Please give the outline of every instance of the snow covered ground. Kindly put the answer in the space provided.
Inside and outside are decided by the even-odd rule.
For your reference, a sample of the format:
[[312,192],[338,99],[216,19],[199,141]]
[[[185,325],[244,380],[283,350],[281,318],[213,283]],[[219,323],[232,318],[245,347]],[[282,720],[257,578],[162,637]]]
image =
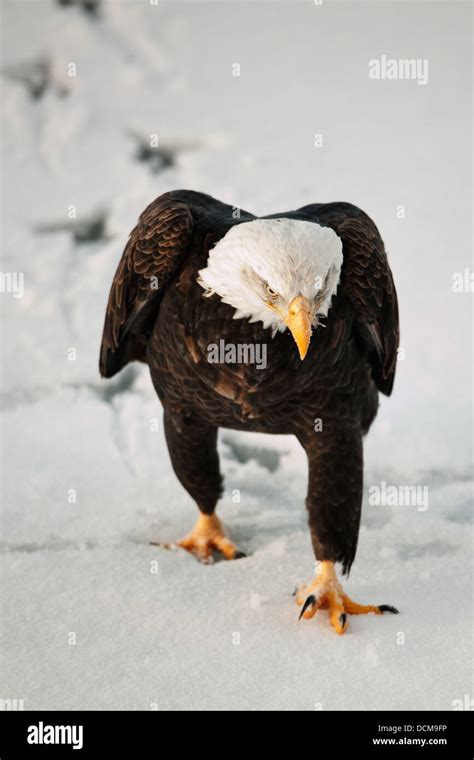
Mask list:
[[[452,292],[452,275],[470,266],[470,6],[463,3],[194,3],[108,0],[97,18],[78,7],[61,7],[52,0],[3,0],[1,272],[24,273],[24,294],[1,293],[2,341],[1,699],[23,699],[25,709],[416,709],[451,709],[472,692],[472,369],[472,294]],[[111,382],[100,381],[96,365],[107,290],[129,231],[144,206],[163,191],[183,187],[200,190],[262,215],[317,201],[346,200],[361,206],[375,219],[386,242],[399,293],[403,349],[393,399],[385,400],[366,444],[366,484],[359,550],[346,590],[359,601],[395,604],[399,616],[352,618],[346,636],[335,636],[324,613],[300,624],[292,595],[295,584],[312,577],[313,559],[305,515],[306,461],[296,441],[227,431],[219,439],[227,490],[219,511],[231,533],[249,556],[237,562],[201,566],[190,556],[156,549],[148,541],[177,539],[193,525],[197,510],[172,473],[161,427],[161,409],[144,366],[132,366]],[[382,55],[429,59],[429,82],[369,80],[368,61]],[[428,487],[428,507],[370,505],[369,488],[382,483]],[[106,229],[92,229],[93,242],[78,242],[68,227],[75,206],[79,223],[104,209]],[[155,133],[167,152],[167,167],[137,159],[137,134],[146,142]]]

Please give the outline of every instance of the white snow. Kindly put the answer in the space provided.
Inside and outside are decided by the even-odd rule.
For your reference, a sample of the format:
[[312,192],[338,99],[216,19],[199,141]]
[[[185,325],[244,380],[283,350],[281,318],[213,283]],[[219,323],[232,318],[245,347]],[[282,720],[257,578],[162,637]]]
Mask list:
[[[2,73],[2,272],[24,272],[25,297],[2,293],[2,376],[1,699],[24,699],[25,709],[415,709],[452,709],[453,701],[472,693],[472,416],[472,293],[452,293],[452,275],[470,264],[469,7],[464,4],[160,3],[108,1],[97,22],[78,8],[60,8],[52,2],[3,1],[3,69],[49,55],[54,83],[34,102],[23,84]],[[219,442],[227,489],[218,514],[249,557],[204,567],[187,555],[153,548],[148,541],[177,539],[192,527],[197,510],[172,473],[161,425],[161,409],[144,366],[132,366],[109,383],[98,379],[97,360],[104,310],[111,279],[129,232],[142,209],[162,191],[183,187],[201,190],[258,214],[272,213],[319,201],[344,200],[360,205],[375,219],[385,240],[399,292],[403,348],[393,398],[385,400],[366,443],[365,498],[358,553],[346,590],[360,602],[394,604],[402,614],[352,618],[346,636],[335,635],[324,613],[301,623],[291,594],[296,584],[312,576],[314,562],[305,515],[306,461],[293,439],[223,431]],[[381,56],[429,59],[429,83],[368,79],[368,60]],[[67,231],[38,234],[36,225],[65,222],[73,204],[79,221],[102,208],[108,211],[106,240],[78,245]],[[429,486],[429,509],[370,505],[369,486],[382,484]],[[156,174],[136,159],[133,133],[159,136],[160,146],[179,146],[176,164]],[[322,134],[323,147],[314,147],[315,134]],[[67,76],[73,62],[77,76]]]

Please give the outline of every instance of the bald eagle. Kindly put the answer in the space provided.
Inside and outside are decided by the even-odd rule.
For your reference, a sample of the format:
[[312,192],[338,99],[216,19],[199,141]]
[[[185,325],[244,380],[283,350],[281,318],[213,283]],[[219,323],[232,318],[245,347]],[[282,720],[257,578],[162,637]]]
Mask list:
[[[128,241],[111,286],[100,352],[100,373],[108,379],[133,360],[146,362],[164,410],[164,428],[171,462],[178,479],[197,504],[200,514],[194,530],[175,544],[206,563],[218,551],[230,560],[244,555],[228,536],[214,509],[223,491],[217,449],[218,428],[295,435],[307,454],[309,471],[307,501],[310,533],[316,561],[315,578],[297,589],[295,596],[303,618],[309,619],[320,609],[328,609],[330,623],[339,635],[347,629],[347,614],[398,612],[389,605],[358,605],[345,594],[334,567],[341,562],[343,575],[348,573],[355,558],[359,530],[363,484],[363,438],[377,414],[379,391],[390,396],[394,382],[399,334],[397,295],[381,237],[373,221],[359,208],[344,202],[310,204],[293,211],[258,217],[199,192],[180,190],[161,195],[144,210]],[[210,357],[210,347],[224,348],[217,356]],[[260,349],[260,363],[249,348]]]

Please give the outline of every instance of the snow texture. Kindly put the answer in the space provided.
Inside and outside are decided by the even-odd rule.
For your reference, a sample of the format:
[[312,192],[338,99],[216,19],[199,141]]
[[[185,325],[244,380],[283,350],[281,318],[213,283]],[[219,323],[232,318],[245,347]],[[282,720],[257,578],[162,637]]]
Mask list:
[[[470,266],[470,8],[465,3],[182,3],[109,0],[97,14],[51,1],[3,1],[2,85],[3,137],[2,272],[24,272],[24,297],[1,292],[2,344],[1,699],[23,699],[25,709],[450,709],[467,694],[472,697],[472,414],[472,293],[452,291],[452,276]],[[193,526],[197,509],[172,472],[162,430],[161,409],[144,365],[131,366],[111,381],[99,380],[97,362],[103,315],[111,279],[130,229],[143,208],[160,193],[177,188],[197,189],[258,214],[282,211],[312,202],[343,200],[358,204],[374,218],[384,237],[399,292],[403,349],[392,399],[382,399],[379,415],[367,439],[364,505],[358,552],[346,590],[359,602],[395,604],[402,614],[352,618],[346,636],[335,635],[324,612],[300,624],[292,593],[296,583],[311,579],[314,562],[304,508],[307,466],[300,446],[292,439],[221,430],[219,446],[227,488],[218,512],[248,558],[204,567],[185,553],[159,550],[148,541],[177,539]],[[369,60],[382,56],[429,59],[429,83],[369,79]],[[370,487],[382,484],[427,486],[430,506],[379,506],[369,503]],[[148,147],[153,134],[159,135],[159,152]]]

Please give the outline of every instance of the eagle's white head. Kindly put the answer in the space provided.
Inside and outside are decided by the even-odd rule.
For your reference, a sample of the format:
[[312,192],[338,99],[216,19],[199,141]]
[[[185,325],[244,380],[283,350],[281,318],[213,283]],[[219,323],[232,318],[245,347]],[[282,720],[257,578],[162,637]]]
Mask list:
[[246,318],[251,322],[261,321],[265,328],[271,328],[274,334],[289,328],[295,340],[302,360],[306,356],[313,327],[317,326],[319,317],[326,316],[339,282],[342,263],[342,241],[332,229],[310,222],[285,218],[255,220],[233,226],[209,253],[207,267],[199,271],[198,282],[205,289],[207,297],[217,293],[223,302],[235,308],[234,319]]

